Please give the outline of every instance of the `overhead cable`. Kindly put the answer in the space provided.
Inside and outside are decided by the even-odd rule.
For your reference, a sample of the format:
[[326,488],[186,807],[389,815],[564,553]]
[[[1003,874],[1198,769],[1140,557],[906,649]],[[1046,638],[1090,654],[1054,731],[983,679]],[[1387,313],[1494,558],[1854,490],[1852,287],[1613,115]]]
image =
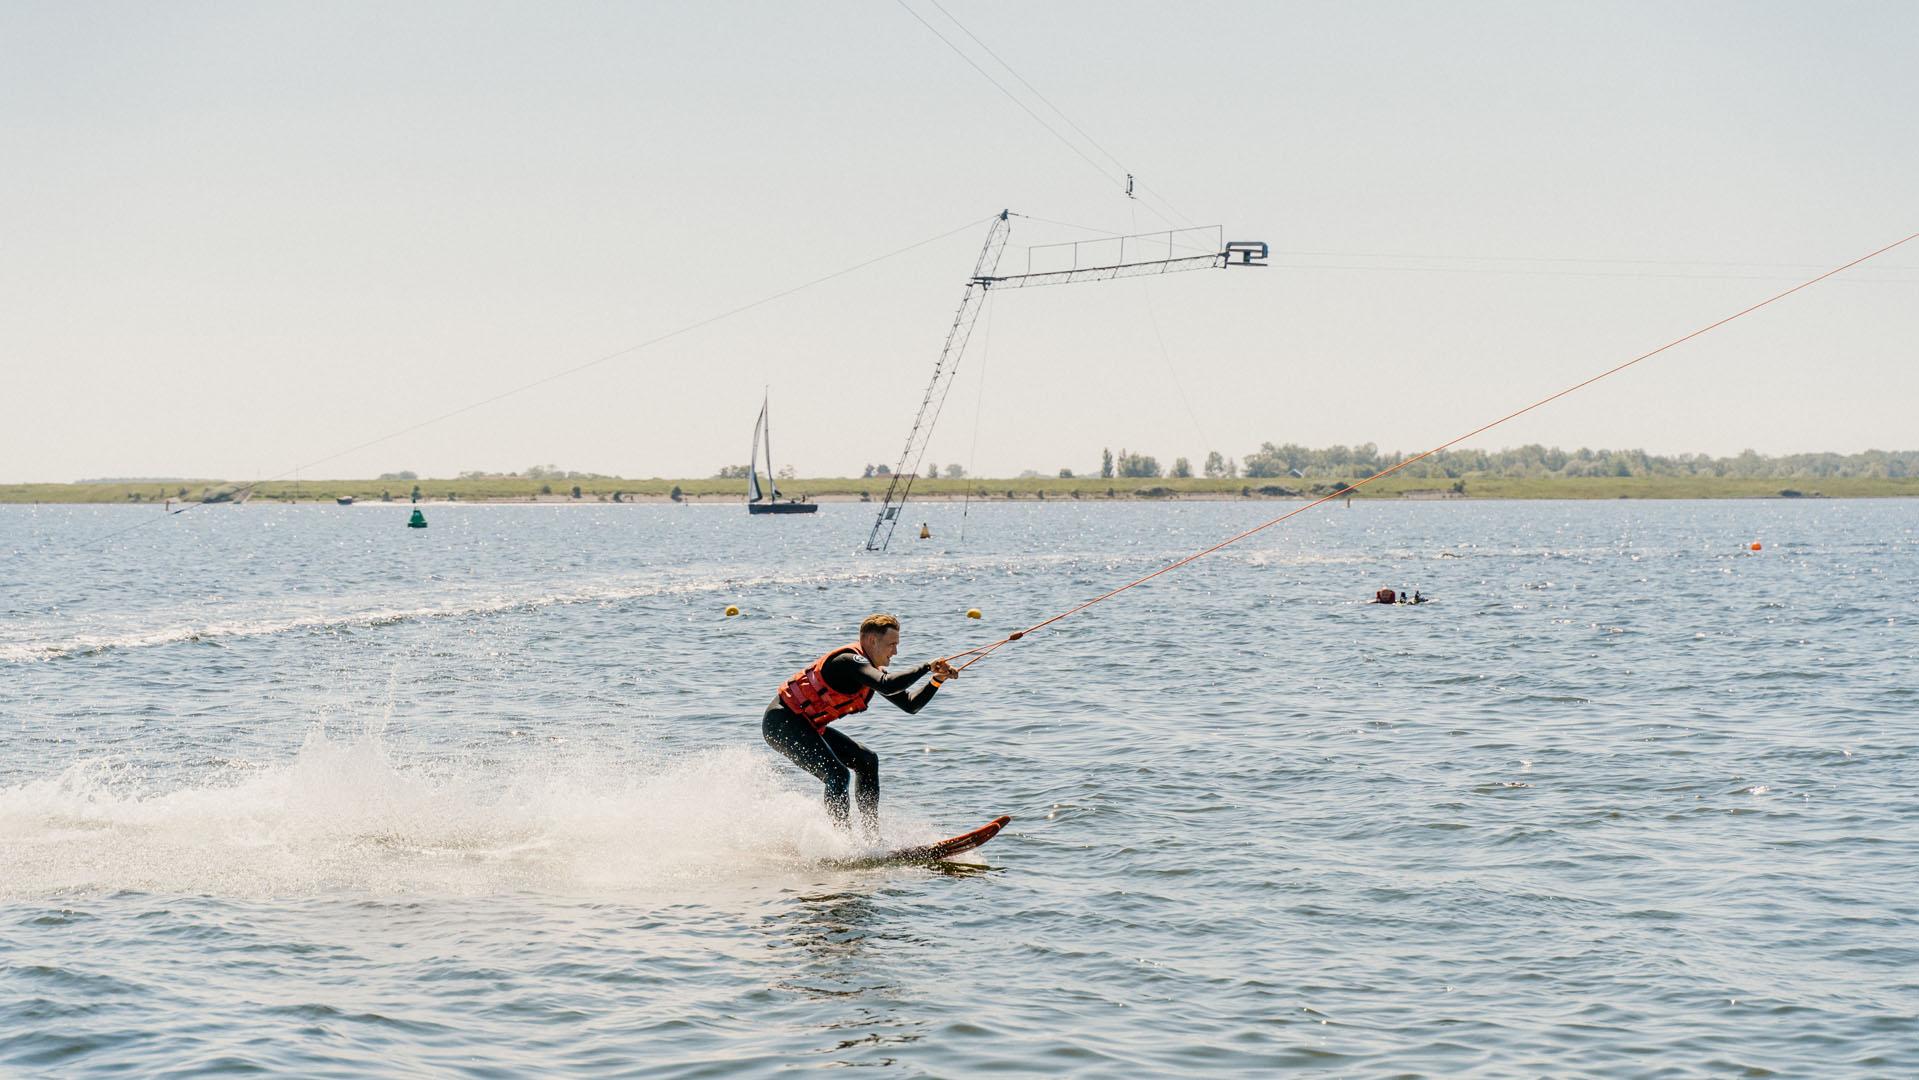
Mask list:
[[[261,485],[282,479],[436,424],[655,346],[684,335],[972,229],[991,219],[982,217],[936,235],[696,321],[642,342],[600,356],[448,411],[295,467],[265,479],[237,486],[236,490],[249,492]],[[150,518],[138,524],[71,546],[69,550],[89,548],[144,526],[154,519]],[[206,503],[195,503],[171,513],[177,514]]]
[[[1063,121],[1118,167],[1127,180],[1124,184],[1022,100],[936,27],[903,0],[896,0],[899,6],[924,26],[944,44],[1031,118],[1114,186],[1132,189],[1132,175],[1124,166],[1038,91],[1022,76],[995,53],[989,47],[934,0],[933,5],[990,56],[1030,90],[1038,99],[1060,116]],[[1148,210],[1171,225],[1175,222],[1171,217],[1148,204]],[[1180,217],[1185,217],[1167,203],[1167,209]]]

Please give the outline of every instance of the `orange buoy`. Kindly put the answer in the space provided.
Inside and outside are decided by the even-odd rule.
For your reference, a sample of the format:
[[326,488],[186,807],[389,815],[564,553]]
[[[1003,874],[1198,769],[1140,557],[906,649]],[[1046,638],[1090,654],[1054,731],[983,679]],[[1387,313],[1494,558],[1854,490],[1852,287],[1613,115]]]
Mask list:
[[1753,552],[1758,552],[1762,550],[1762,543],[1755,541],[1750,544],[1749,550]]

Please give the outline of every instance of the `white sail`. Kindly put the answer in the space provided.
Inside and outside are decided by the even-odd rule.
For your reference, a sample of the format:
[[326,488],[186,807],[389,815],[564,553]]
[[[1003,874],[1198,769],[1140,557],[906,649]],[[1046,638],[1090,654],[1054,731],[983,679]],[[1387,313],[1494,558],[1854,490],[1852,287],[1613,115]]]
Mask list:
[[762,433],[767,419],[765,403],[757,420],[754,431],[752,449],[749,456],[749,502],[759,502],[764,498],[757,471],[757,461],[759,454]]
[[779,497],[776,478],[773,466],[770,445],[770,414],[768,402],[763,401],[762,420],[764,425],[765,437],[767,481],[770,489],[771,501],[777,502]]

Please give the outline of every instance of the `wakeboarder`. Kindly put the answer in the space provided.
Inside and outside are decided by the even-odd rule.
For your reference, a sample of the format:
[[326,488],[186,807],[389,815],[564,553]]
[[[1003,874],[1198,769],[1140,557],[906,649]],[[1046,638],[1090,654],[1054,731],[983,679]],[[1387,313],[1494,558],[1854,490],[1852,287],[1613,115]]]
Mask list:
[[[946,681],[958,676],[956,670],[944,660],[934,660],[892,675],[885,668],[899,649],[900,622],[891,614],[874,614],[861,621],[858,642],[835,648],[783,684],[764,714],[762,729],[766,743],[825,784],[825,804],[835,824],[849,827],[849,781],[854,781],[863,830],[877,834],[879,793],[878,755],[829,724],[863,710],[876,692],[909,714],[919,712]],[[914,684],[930,673],[933,678],[915,689]]]

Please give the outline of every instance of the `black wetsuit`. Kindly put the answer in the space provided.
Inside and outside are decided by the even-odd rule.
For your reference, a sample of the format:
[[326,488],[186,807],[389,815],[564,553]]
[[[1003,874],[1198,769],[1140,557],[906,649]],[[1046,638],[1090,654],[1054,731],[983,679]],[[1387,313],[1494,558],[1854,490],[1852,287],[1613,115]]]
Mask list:
[[[857,781],[857,796],[863,824],[868,831],[876,831],[879,799],[878,755],[831,726],[817,732],[811,722],[786,708],[777,694],[763,716],[763,736],[768,744],[825,784],[825,804],[835,823],[845,826],[849,817],[849,772]],[[931,681],[915,690],[908,689],[932,669],[928,663],[891,676],[853,652],[836,655],[824,666],[822,676],[830,688],[846,695],[867,687],[908,713],[917,713],[938,690]]]

